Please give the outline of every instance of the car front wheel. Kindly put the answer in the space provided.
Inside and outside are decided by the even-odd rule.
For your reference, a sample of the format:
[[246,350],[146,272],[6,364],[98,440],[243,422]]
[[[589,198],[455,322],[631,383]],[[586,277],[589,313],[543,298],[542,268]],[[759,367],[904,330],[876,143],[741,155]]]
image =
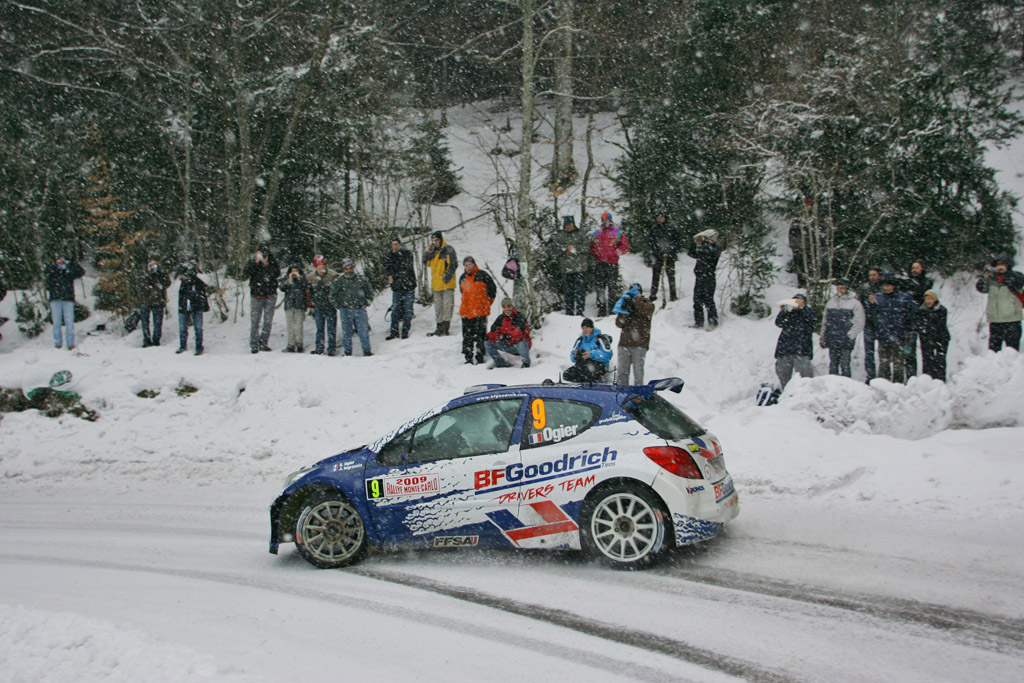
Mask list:
[[635,569],[648,566],[665,550],[666,521],[663,507],[654,496],[638,485],[625,483],[601,492],[585,501],[581,511],[585,547],[591,555],[616,568]]
[[359,561],[365,555],[368,543],[364,524],[358,512],[346,498],[337,492],[324,492],[314,496],[307,501],[297,521],[295,539],[297,549],[301,556],[318,568],[335,568],[347,566]]

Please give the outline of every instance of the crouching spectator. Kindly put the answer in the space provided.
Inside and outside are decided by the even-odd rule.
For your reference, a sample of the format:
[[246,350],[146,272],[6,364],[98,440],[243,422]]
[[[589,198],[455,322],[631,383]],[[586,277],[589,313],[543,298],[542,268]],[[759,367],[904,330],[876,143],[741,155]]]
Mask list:
[[790,300],[779,305],[781,309],[774,323],[782,329],[778,339],[775,353],[777,374],[783,391],[791,378],[794,370],[803,377],[813,377],[814,373],[812,364],[813,352],[813,333],[819,323],[819,315],[814,309],[806,305],[806,295],[798,293]]
[[922,354],[922,369],[923,373],[939,380],[946,381],[946,361],[950,335],[947,325],[947,309],[939,303],[937,294],[932,290],[928,290],[923,295],[923,303],[917,311],[914,321],[913,326],[920,339]]
[[642,286],[635,283],[627,294],[622,300],[628,312],[617,314],[615,322],[617,327],[621,328],[618,347],[617,375],[616,384],[628,385],[632,368],[634,383],[639,385],[644,383],[645,359],[650,343],[652,319],[655,309],[653,302],[643,296]]
[[518,355],[522,360],[522,368],[530,368],[530,349],[532,345],[529,324],[525,317],[515,309],[513,302],[510,298],[504,298],[501,303],[502,309],[502,315],[498,316],[492,325],[488,333],[485,347],[488,354],[494,362],[495,367],[510,367],[509,363],[500,355],[503,353]]
[[602,381],[608,371],[613,354],[610,337],[601,333],[600,329],[595,329],[593,321],[589,318],[584,318],[581,323],[581,334],[576,341],[570,355],[570,360],[575,364],[564,372],[564,379],[571,382],[590,383]]
[[286,275],[280,281],[279,288],[284,294],[284,304],[288,342],[283,352],[304,352],[304,321],[308,299],[308,288],[309,284],[299,264],[293,264],[288,267]]
[[989,350],[998,351],[1005,345],[1019,351],[1022,331],[1022,302],[1021,295],[1024,290],[1024,274],[1010,269],[1014,266],[1011,257],[1007,254],[1000,254],[993,261],[988,268],[985,276],[979,279],[976,284],[977,291],[988,295],[987,312],[989,323]]
[[839,374],[846,377],[851,377],[851,356],[857,337],[865,327],[865,314],[863,306],[849,288],[849,281],[841,277],[836,283],[836,294],[826,303],[824,319],[819,343],[822,348],[828,348],[830,356],[829,374]]

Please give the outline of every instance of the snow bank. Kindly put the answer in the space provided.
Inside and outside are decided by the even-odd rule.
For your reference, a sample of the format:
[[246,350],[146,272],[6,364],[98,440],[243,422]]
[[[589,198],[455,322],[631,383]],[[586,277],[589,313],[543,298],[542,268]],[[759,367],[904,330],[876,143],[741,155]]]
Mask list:
[[180,681],[222,681],[226,683],[261,680],[246,673],[219,667],[211,657],[185,648],[165,645],[137,630],[122,628],[108,622],[71,613],[54,612],[0,604],[0,661],[4,662],[0,677],[0,682],[34,681],[39,683],[73,681],[122,681],[136,683],[176,683]]
[[870,385],[838,376],[826,376],[809,379],[795,378],[789,385],[779,404],[789,409],[809,414],[821,425],[837,433],[882,434],[909,440],[924,439],[951,427],[974,429],[1024,426],[1024,355],[1008,349],[997,354],[990,353],[966,359],[961,370],[947,384],[924,376],[911,377],[906,385],[896,384],[880,379],[873,380]]
[[947,429],[951,425],[953,413],[951,393],[944,383],[926,376],[913,376],[906,385],[893,383],[882,379],[873,380],[870,385],[839,376],[825,376],[808,379],[796,378],[788,386],[779,404],[793,410],[809,413],[823,426],[836,432],[883,434],[904,439],[922,439]]
[[1005,349],[998,353],[987,352],[982,355],[968,358],[964,361],[962,369],[951,381],[954,396],[953,409],[954,425],[973,429],[1024,426],[1024,355],[1011,349]]

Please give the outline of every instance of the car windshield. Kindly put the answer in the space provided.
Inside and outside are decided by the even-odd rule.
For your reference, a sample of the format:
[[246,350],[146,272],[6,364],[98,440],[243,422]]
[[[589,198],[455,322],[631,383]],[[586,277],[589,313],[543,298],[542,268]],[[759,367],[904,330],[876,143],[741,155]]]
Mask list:
[[699,436],[705,433],[705,429],[682,411],[657,394],[646,397],[638,395],[629,396],[622,408],[642,425],[658,436],[667,440],[679,440]]

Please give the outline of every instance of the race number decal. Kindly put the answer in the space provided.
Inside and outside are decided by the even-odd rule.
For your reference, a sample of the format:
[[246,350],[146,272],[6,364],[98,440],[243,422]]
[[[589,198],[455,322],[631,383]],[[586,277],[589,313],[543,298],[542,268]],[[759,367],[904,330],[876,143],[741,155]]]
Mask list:
[[544,400],[537,398],[531,404],[531,410],[533,418],[533,425],[535,430],[542,430],[546,425],[546,414]]

